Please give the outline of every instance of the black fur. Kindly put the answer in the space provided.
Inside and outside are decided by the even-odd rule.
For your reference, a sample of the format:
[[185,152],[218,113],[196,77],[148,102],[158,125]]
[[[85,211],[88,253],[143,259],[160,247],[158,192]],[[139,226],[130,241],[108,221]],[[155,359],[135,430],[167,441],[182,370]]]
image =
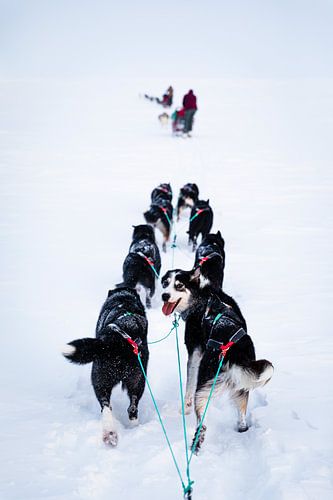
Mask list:
[[[145,380],[139,365],[138,360],[131,346],[116,330],[111,324],[115,325],[130,336],[133,340],[141,339],[140,352],[143,367],[147,369],[149,353],[147,342],[147,321],[144,308],[136,291],[128,288],[119,288],[109,292],[108,296],[101,310],[96,327],[96,338],[79,339],[68,343],[75,348],[75,352],[71,354],[64,354],[67,359],[73,362],[82,364],[93,362],[92,371],[92,384],[97,398],[102,410],[106,407],[111,409],[110,401],[112,389],[120,382],[127,391],[130,401],[128,412],[130,420],[137,419],[138,405],[145,388]],[[123,316],[126,312],[130,314]]]
[[[272,367],[271,363],[266,360],[256,361],[253,343],[247,332],[246,323],[236,302],[221,290],[216,291],[211,286],[200,287],[200,267],[190,271],[177,270],[169,271],[162,279],[162,286],[170,291],[162,295],[162,299],[165,303],[178,304],[179,310],[182,317],[186,322],[185,335],[185,342],[189,356],[188,367],[188,377],[185,400],[186,406],[191,407],[194,387],[190,387],[189,379],[191,372],[193,375],[193,355],[195,351],[200,363],[197,377],[195,395],[195,407],[198,425],[202,416],[204,405],[202,401],[208,398],[208,393],[218,368],[220,351],[207,348],[207,343],[210,338],[226,346],[233,334],[242,329],[246,332],[244,336],[230,348],[226,354],[221,374],[226,385],[230,390],[233,398],[237,404],[241,417],[238,429],[241,433],[247,429],[245,418],[249,390],[257,385],[264,385],[269,379]],[[231,370],[235,365],[243,377],[237,386]],[[202,428],[195,451],[198,451],[203,441],[206,428]],[[214,324],[214,321],[218,314],[222,315]],[[180,307],[183,299],[185,307]]]
[[222,287],[224,275],[225,261],[225,252],[224,247],[225,243],[219,230],[216,234],[212,233],[206,235],[203,239],[196,251],[194,267],[200,266],[201,275],[204,279],[213,289],[218,290]]
[[177,218],[179,221],[179,218],[181,210],[187,207],[191,207],[191,209],[198,199],[199,194],[199,190],[197,185],[193,183],[186,183],[180,190],[177,206]]
[[[209,204],[209,200],[205,201],[201,200],[197,200],[191,211],[189,230],[188,232],[189,236],[189,244],[192,244],[192,250],[195,251],[197,244],[197,239],[200,233],[203,238],[209,233],[212,227],[213,221],[213,212]],[[204,210],[201,213],[200,210]]]
[[157,198],[162,198],[166,200],[171,202],[172,200],[173,195],[172,190],[170,183],[162,183],[153,190],[151,194],[151,200],[153,204]]
[[161,263],[160,253],[155,241],[154,229],[148,225],[139,225],[134,227],[132,238],[132,242],[130,246],[128,255],[127,255],[123,264],[123,281],[122,286],[134,288],[141,284],[146,290],[146,306],[151,308],[151,299],[155,292],[155,288],[156,276],[151,265],[145,260],[144,256],[148,258],[152,263],[158,274],[160,273]]
[[151,195],[151,205],[149,210],[144,213],[144,217],[147,223],[155,227],[158,227],[162,233],[164,238],[163,245],[163,251],[166,251],[166,244],[170,237],[171,227],[169,220],[172,222],[173,214],[173,207],[171,203],[172,197],[172,193],[170,184],[161,184],[160,186],[154,189]]

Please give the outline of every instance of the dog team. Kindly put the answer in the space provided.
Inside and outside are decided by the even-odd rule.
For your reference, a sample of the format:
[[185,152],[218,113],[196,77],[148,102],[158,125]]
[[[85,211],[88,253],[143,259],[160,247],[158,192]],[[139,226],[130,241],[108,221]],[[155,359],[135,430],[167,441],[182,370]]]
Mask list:
[[[188,271],[180,269],[169,270],[162,278],[162,312],[167,316],[177,312],[185,322],[185,342],[188,354],[185,400],[185,410],[188,415],[194,407],[197,422],[195,454],[199,451],[204,441],[207,425],[199,426],[219,364],[220,356],[224,355],[224,363],[215,385],[214,396],[227,390],[238,411],[238,432],[247,431],[246,412],[250,390],[265,385],[273,375],[273,366],[268,360],[256,360],[253,342],[247,331],[246,322],[235,300],[224,292],[223,287],[225,260],[224,241],[220,231],[212,234],[213,212],[208,201],[199,200],[199,190],[196,184],[188,183],[181,188],[175,212],[178,221],[185,209],[190,209],[189,230],[189,241],[192,251],[196,251],[193,268]],[[143,214],[147,224],[134,226],[132,241],[123,264],[123,282],[109,292],[98,318],[95,338],[85,338],[72,341],[65,346],[63,354],[69,361],[81,364],[92,363],[92,384],[102,412],[102,438],[107,445],[117,446],[118,435],[110,401],[113,388],[121,382],[129,397],[128,418],[137,423],[139,403],[145,388],[145,378],[132,345],[139,346],[140,358],[146,374],[149,356],[147,333],[148,325],[145,309],[151,307],[151,300],[154,295],[161,267],[161,257],[155,238],[154,229],[158,228],[163,236],[162,248],[165,253],[169,241],[173,221],[172,190],[170,184],[163,182],[152,191],[150,209]],[[145,292],[145,307],[138,294],[139,288]],[[197,246],[198,235],[201,235],[201,243]]]

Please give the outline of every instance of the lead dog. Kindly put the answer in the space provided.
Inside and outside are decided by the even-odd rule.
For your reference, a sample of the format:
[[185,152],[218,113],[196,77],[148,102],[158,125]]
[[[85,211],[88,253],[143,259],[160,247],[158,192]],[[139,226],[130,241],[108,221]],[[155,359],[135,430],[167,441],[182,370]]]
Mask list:
[[192,208],[198,199],[199,193],[198,186],[194,183],[186,183],[180,190],[177,206],[177,220],[179,220],[182,211],[187,207]]
[[161,262],[160,253],[155,241],[154,229],[148,225],[139,225],[134,227],[132,238],[132,242],[130,246],[128,255],[127,255],[123,264],[123,283],[116,286],[124,286],[137,289],[138,290],[141,285],[146,291],[146,307],[151,308],[151,299],[155,292],[156,277],[155,272],[159,275],[161,267]]
[[117,446],[118,437],[110,402],[112,389],[122,381],[122,387],[127,390],[130,402],[127,412],[130,420],[136,422],[138,417],[138,405],[145,388],[145,379],[139,365],[137,356],[133,351],[133,340],[136,345],[140,345],[140,353],[143,366],[146,372],[149,355],[147,340],[147,321],[144,308],[136,291],[126,288],[120,288],[109,292],[106,300],[101,310],[96,327],[96,338],[84,338],[73,341],[66,345],[62,354],[71,362],[81,364],[93,363],[92,368],[92,382],[94,390],[102,411],[103,442],[112,446]]
[[[196,353],[196,360],[188,365],[188,378],[196,382],[194,401],[195,411],[197,419],[197,429],[193,441],[195,441],[199,430],[199,426],[218,367],[221,352],[224,352],[225,358],[222,370],[217,380],[215,391],[229,390],[232,399],[235,403],[239,413],[238,432],[247,431],[246,414],[249,393],[251,389],[265,385],[273,375],[273,366],[268,360],[256,360],[253,343],[246,331],[246,326],[242,316],[237,313],[236,309],[223,301],[209,286],[200,288],[200,268],[190,271],[177,270],[168,271],[162,279],[162,285],[165,290],[161,297],[164,303],[162,310],[165,315],[170,315],[173,311],[178,312],[185,321],[193,313],[201,317],[200,329],[197,333],[200,340],[200,346]],[[195,449],[197,454],[204,440],[207,425],[202,425]]]

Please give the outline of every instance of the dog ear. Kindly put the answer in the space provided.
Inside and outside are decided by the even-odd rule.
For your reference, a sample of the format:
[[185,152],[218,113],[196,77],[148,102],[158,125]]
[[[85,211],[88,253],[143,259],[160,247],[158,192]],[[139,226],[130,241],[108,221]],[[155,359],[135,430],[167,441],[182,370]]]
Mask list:
[[132,226],[134,229],[138,226],[133,225]]
[[209,205],[209,201],[211,201],[209,199],[206,201],[207,205]]
[[198,283],[200,278],[201,273],[200,269],[200,266],[199,266],[194,269],[190,278],[190,281],[194,281]]

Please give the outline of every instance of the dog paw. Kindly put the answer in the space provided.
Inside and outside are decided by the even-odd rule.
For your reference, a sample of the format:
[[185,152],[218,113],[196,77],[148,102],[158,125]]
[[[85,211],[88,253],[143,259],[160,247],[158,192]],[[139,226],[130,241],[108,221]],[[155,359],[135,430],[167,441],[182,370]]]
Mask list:
[[249,426],[245,424],[246,425],[238,425],[238,428],[237,429],[239,433],[241,433],[246,432],[249,428]]
[[118,436],[116,431],[103,431],[103,435],[102,438],[104,443],[113,447],[117,446],[118,442]]
[[138,416],[138,407],[135,405],[131,405],[128,409],[128,414],[129,420],[137,420]]
[[193,451],[193,452],[196,456],[198,454],[203,443],[205,438],[205,435],[207,428],[205,425],[202,425],[199,436],[198,438],[198,427],[197,429],[194,436],[192,443],[192,449],[194,445],[195,443],[195,447]]
[[139,425],[139,419],[137,418],[130,418],[129,421],[130,419],[129,427],[135,427]]

